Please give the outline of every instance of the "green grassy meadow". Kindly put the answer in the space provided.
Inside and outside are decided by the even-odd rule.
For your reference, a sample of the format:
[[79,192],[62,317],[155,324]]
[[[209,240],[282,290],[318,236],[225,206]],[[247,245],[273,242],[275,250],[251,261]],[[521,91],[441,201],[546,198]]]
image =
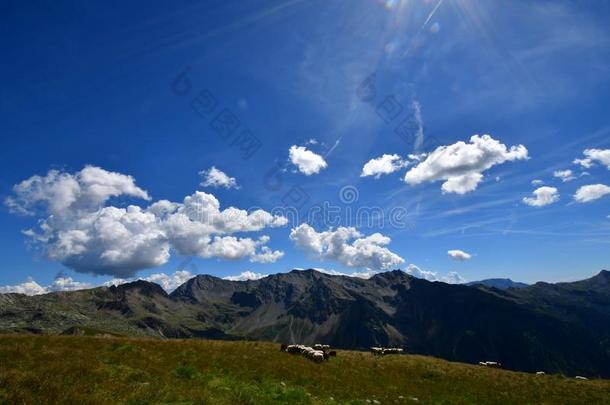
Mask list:
[[581,381],[558,375],[538,376],[531,374],[449,362],[433,358],[413,355],[400,355],[377,357],[365,352],[338,351],[338,356],[320,365],[302,357],[280,352],[278,344],[246,341],[170,340],[77,336],[6,336],[0,336],[0,404],[88,403],[97,404],[170,404],[475,404],[610,404],[610,380]]

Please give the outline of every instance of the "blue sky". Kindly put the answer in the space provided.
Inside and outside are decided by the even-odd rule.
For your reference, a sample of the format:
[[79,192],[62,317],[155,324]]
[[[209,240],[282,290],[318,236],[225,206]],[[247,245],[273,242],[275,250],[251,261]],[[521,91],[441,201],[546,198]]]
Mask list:
[[[273,214],[275,208],[299,205],[301,215],[318,202],[338,207],[344,218],[339,224],[313,223],[314,240],[297,240],[300,223],[221,235],[252,240],[258,252],[228,261],[222,255],[187,249],[162,230],[161,249],[168,248],[169,257],[153,266],[135,265],[130,277],[182,271],[228,276],[246,272],[268,274],[296,268],[319,267],[345,273],[376,271],[384,264],[405,268],[411,263],[441,279],[454,271],[467,281],[500,276],[528,282],[582,279],[610,266],[610,197],[602,186],[610,186],[610,164],[606,159],[610,143],[610,5],[602,2],[387,1],[361,0],[343,2],[291,1],[151,3],[114,6],[102,3],[69,2],[30,4],[5,2],[0,6],[3,88],[0,99],[1,169],[0,194],[5,202],[0,213],[0,243],[4,253],[0,285],[17,285],[32,277],[39,285],[49,285],[59,276],[95,286],[120,275],[94,259],[102,247],[92,242],[84,247],[95,251],[48,253],[78,219],[72,207],[62,223],[48,208],[51,196],[39,201],[32,215],[20,215],[5,201],[19,197],[13,187],[35,175],[46,177],[50,169],[74,179],[87,165],[132,178],[136,187],[151,198],[123,192],[107,197],[88,214],[108,206],[124,209],[131,204],[145,209],[161,199],[179,203],[197,191],[214,195],[222,208],[260,209]],[[407,219],[396,226],[366,226],[349,217],[361,207],[378,207],[387,215],[394,209],[405,210]],[[361,236],[349,236],[346,254],[315,252],[315,244],[341,227],[356,226]],[[292,145],[321,156],[326,166],[306,176],[289,158]],[[507,151],[468,159],[472,136],[487,134]],[[365,163],[385,155],[398,155],[393,173],[361,177]],[[215,167],[234,179],[239,188],[203,187],[201,172]],[[224,138],[215,129],[214,117],[223,110],[240,121],[236,132]],[[51,240],[35,242],[24,232],[55,216]],[[273,262],[252,262],[263,246],[284,254]],[[467,160],[442,172],[452,150]],[[214,110],[206,115],[193,101],[214,100]],[[472,256],[467,260],[453,260],[447,251],[460,250]],[[534,207],[522,200],[544,186]],[[582,186],[598,185],[580,192],[598,197],[574,198]],[[350,257],[356,239],[363,239],[361,251]],[[394,130],[404,121],[408,135],[401,137]],[[357,191],[357,199],[346,201],[342,191]],[[246,140],[256,140],[258,148],[247,149]],[[509,152],[522,145],[527,156]],[[553,172],[571,170],[562,180]],[[377,233],[388,240],[366,239]],[[265,243],[257,242],[263,234],[271,238]],[[413,169],[410,183],[404,176]]]

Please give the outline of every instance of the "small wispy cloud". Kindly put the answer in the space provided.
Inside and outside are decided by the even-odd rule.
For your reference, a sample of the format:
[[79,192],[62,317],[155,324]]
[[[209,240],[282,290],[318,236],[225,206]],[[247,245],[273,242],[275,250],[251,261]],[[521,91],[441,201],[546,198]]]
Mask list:
[[561,179],[562,182],[568,182],[577,178],[576,177],[573,173],[572,170],[567,169],[565,170],[558,170],[553,172],[553,176],[557,178]]
[[203,187],[223,188],[230,189],[232,188],[237,189],[241,188],[237,183],[236,179],[227,175],[227,174],[213,166],[210,169],[202,171],[198,173],[205,179],[199,184]]
[[464,251],[457,249],[453,249],[455,250],[449,250],[447,253],[449,257],[450,258],[455,261],[467,261],[471,259],[472,255]]

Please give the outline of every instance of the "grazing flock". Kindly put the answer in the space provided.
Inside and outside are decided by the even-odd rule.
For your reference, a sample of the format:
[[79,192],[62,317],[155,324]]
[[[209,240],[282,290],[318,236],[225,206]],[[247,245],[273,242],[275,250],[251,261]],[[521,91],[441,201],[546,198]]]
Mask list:
[[491,361],[480,361],[479,364],[480,365],[488,367],[497,368],[502,368],[502,366],[499,362]]
[[337,355],[336,351],[330,351],[330,346],[328,345],[316,344],[312,347],[307,346],[303,345],[290,345],[282,344],[280,348],[282,352],[285,352],[293,354],[299,354],[309,359],[319,363],[329,359],[331,357]]
[[[329,345],[319,344],[314,344],[313,347],[299,344],[282,344],[280,348],[282,352],[301,355],[315,362],[320,363],[332,357],[337,356],[337,351],[331,351]],[[391,354],[401,354],[405,351],[401,348],[370,347],[372,355],[381,356]],[[501,363],[493,361],[480,361],[478,364],[482,366],[493,368],[502,368]],[[541,376],[547,374],[543,371],[539,371],[534,374]],[[576,376],[575,379],[582,380],[587,380],[587,378],[582,376]]]
[[372,346],[371,351],[373,355],[380,355],[395,354],[399,354],[403,353],[403,349],[401,348],[389,348],[377,347],[373,347]]
[[[314,344],[313,347],[299,344],[293,344],[289,345],[283,343],[279,349],[283,352],[294,354],[299,354],[315,362],[321,362],[337,355],[337,351],[331,351],[329,345],[318,344]],[[372,347],[371,352],[375,355],[400,354],[404,351],[400,348],[392,348]]]
[[[337,351],[331,351],[329,345],[318,344],[314,344],[313,347],[299,344],[282,344],[280,348],[282,352],[301,355],[315,362],[320,363],[332,357],[337,355]],[[371,347],[370,350],[374,356],[381,356],[391,354],[402,354],[404,350],[400,348]],[[480,361],[478,364],[482,366],[493,368],[502,368],[501,363],[493,361]],[[544,371],[539,371],[534,374],[541,376],[546,375]],[[575,379],[582,380],[587,380],[587,378],[582,376],[576,376]]]

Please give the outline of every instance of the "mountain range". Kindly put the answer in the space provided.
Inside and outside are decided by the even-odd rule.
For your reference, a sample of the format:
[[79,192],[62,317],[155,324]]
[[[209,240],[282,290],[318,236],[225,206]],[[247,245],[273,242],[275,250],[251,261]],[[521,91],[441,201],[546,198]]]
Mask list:
[[249,339],[308,344],[321,343],[344,349],[367,349],[373,346],[402,346],[407,352],[434,356],[460,362],[498,361],[508,369],[610,377],[610,272],[604,270],[592,278],[576,282],[551,284],[542,282],[519,288],[498,288],[480,283],[471,286],[432,282],[413,277],[400,270],[379,273],[368,279],[331,275],[313,270],[294,270],[287,273],[271,275],[258,280],[231,281],[207,275],[197,275],[169,294],[156,284],[142,280],[115,286],[31,296],[19,294],[0,294],[0,333],[97,334],[175,338]]

